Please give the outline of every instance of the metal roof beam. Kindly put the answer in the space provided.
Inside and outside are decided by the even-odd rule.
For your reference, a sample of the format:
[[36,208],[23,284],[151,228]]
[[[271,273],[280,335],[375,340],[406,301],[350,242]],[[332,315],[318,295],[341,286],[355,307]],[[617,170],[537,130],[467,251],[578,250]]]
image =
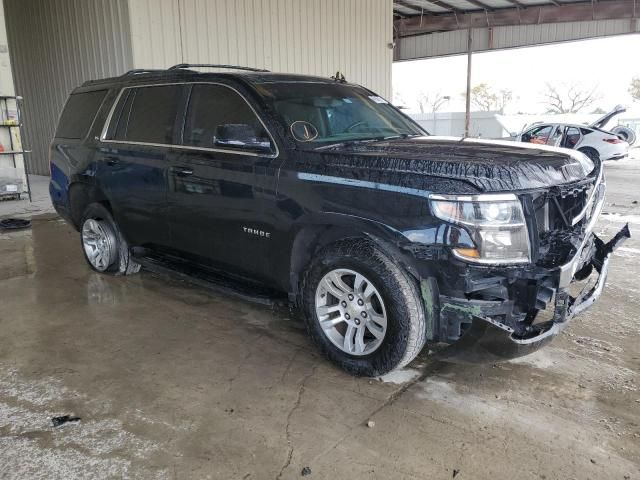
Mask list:
[[395,21],[396,32],[399,37],[439,32],[460,30],[471,28],[482,28],[500,26],[523,25],[617,19],[634,18],[634,0],[609,0],[605,2],[563,4],[559,6],[552,5],[534,6],[523,9],[515,8],[506,8],[490,11],[449,14],[445,13],[437,15],[425,16],[424,18],[412,17]]
[[428,2],[432,4],[452,11],[453,12],[459,13],[463,12],[463,10],[459,8],[447,3],[440,0],[425,0]]
[[526,8],[529,6],[527,5],[526,5],[517,0],[505,0],[512,4],[517,6],[519,8]]
[[399,0],[394,0],[394,2],[393,3],[405,8],[411,10],[415,12],[415,15],[419,15],[422,14],[423,10],[422,8],[415,5],[410,4],[407,2]]
[[481,9],[484,10],[488,11],[492,11],[494,8],[482,2],[475,0],[465,0],[466,2],[476,6]]
[[[446,12],[436,12],[425,9],[417,5],[413,4],[409,4],[408,2],[399,0],[395,0],[394,4],[416,11],[416,15],[427,14],[427,15],[440,14],[448,13]],[[440,0],[423,0],[426,2],[439,7],[449,10],[449,11],[459,13],[464,11],[450,4]]]

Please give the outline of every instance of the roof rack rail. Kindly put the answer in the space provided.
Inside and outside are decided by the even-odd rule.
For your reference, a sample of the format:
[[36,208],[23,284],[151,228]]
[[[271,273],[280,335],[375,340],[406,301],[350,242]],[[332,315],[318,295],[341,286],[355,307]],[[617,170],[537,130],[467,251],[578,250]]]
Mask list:
[[232,65],[220,64],[190,64],[184,63],[182,64],[177,64],[167,69],[170,70],[175,70],[188,69],[194,67],[206,67],[228,69],[243,70],[247,71],[260,72],[269,72],[269,70],[255,68],[249,67]]
[[158,69],[133,69],[126,72],[122,75],[120,76],[129,76],[148,73],[156,73],[163,72],[166,70]]

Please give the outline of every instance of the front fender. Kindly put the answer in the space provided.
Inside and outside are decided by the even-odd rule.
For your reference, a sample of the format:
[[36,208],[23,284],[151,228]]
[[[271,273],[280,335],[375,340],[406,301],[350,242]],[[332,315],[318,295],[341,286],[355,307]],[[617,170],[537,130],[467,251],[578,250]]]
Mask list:
[[288,288],[291,298],[297,301],[301,283],[304,272],[316,253],[324,247],[341,239],[348,238],[367,238],[374,242],[379,248],[418,279],[419,275],[416,261],[410,253],[402,248],[409,240],[402,232],[381,222],[361,216],[336,212],[321,212],[323,213],[303,216],[296,225],[291,251]]

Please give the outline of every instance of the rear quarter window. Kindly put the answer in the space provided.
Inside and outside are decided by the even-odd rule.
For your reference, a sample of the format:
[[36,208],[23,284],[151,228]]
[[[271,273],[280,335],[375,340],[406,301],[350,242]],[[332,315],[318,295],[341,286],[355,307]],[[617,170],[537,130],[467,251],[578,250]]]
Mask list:
[[166,144],[172,144],[174,139],[176,119],[183,89],[182,85],[167,85],[131,87],[125,89],[115,110],[111,123],[108,128],[106,139],[111,140],[139,143]]
[[56,138],[75,139],[82,139],[86,136],[90,128],[108,90],[98,90],[89,92],[73,94],[69,97],[61,115],[59,121],[55,135]]

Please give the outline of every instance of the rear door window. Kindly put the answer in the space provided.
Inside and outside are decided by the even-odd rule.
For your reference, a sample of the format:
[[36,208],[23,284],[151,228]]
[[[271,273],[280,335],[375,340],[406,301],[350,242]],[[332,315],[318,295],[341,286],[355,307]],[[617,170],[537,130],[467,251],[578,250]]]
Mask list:
[[565,136],[563,143],[563,147],[572,149],[576,147],[576,145],[580,142],[581,136],[580,130],[576,127],[568,127]]
[[121,97],[119,104],[114,111],[114,119],[108,137],[121,141],[160,144],[173,144],[174,140],[176,117],[183,89],[182,85],[163,85],[161,86],[137,87],[125,90]]
[[72,94],[69,98],[60,117],[55,136],[56,138],[79,139],[86,137],[90,128],[106,94],[108,90],[98,90],[89,92]]
[[[219,127],[224,125],[238,127],[242,126],[252,130],[257,140],[262,141],[273,148],[271,140],[264,126],[247,102],[237,93],[230,88],[222,85],[200,84],[194,84],[187,109],[183,140],[183,145],[207,148],[220,148],[220,145],[216,144],[216,132]],[[247,146],[238,146],[239,149],[247,149]],[[225,148],[233,148],[233,145],[226,145]]]

